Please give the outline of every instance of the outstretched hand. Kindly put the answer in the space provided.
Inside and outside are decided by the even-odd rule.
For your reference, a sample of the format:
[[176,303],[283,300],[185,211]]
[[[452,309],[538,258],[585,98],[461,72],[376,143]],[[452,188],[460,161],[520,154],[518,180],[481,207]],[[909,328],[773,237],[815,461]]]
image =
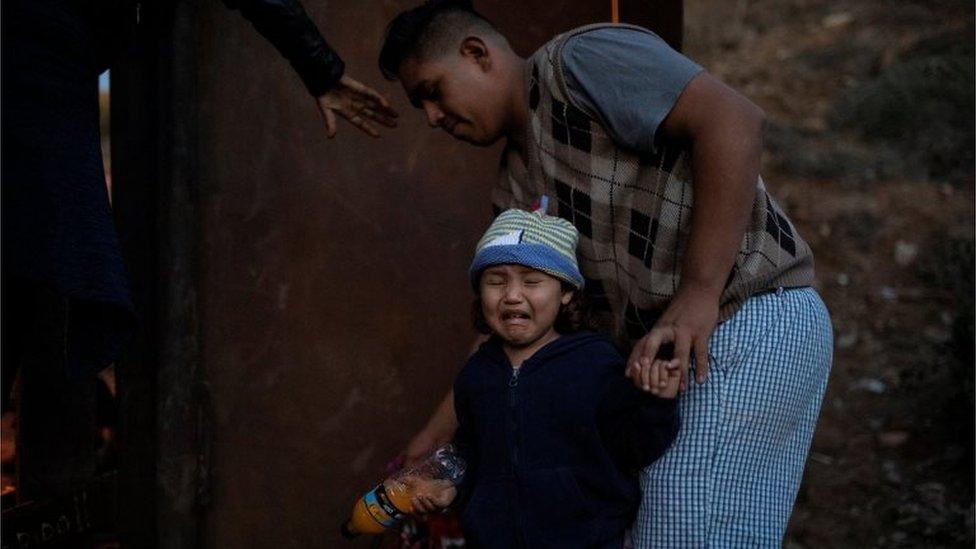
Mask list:
[[[628,360],[626,374],[638,388],[657,395],[664,386],[664,376],[657,373],[662,365],[669,370],[679,369],[681,376],[680,388],[683,392],[687,389],[690,358],[694,352],[697,383],[704,383],[708,374],[708,342],[716,326],[718,317],[718,300],[709,294],[687,289],[683,292],[680,287],[671,303],[651,330],[636,343]],[[673,344],[673,357],[658,357],[659,350]]]
[[379,133],[372,122],[391,128],[395,127],[398,114],[390,105],[387,99],[383,95],[348,76],[342,76],[337,86],[329,90],[324,94],[316,98],[316,104],[325,121],[328,138],[333,138],[337,131],[336,114],[344,118],[359,129],[373,137],[380,137]]

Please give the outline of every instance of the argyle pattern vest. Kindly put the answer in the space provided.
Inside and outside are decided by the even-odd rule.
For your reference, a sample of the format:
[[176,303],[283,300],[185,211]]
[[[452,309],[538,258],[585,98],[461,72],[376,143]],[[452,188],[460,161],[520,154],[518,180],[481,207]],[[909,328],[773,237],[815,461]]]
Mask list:
[[[580,231],[578,259],[596,322],[625,346],[646,334],[671,300],[680,282],[680,268],[694,213],[693,188],[687,150],[659,141],[654,152],[636,151],[617,146],[594,114],[585,112],[569,98],[563,74],[561,48],[569,37],[610,25],[602,24],[579,28],[558,36],[532,55],[525,66],[530,110],[525,161],[512,147],[503,152],[500,176],[491,196],[496,214],[508,208],[533,209],[544,195],[549,198],[547,213],[569,219]],[[812,252],[758,179],[750,222],[720,300],[720,322],[732,316],[749,296],[783,287],[810,286],[814,276]]]

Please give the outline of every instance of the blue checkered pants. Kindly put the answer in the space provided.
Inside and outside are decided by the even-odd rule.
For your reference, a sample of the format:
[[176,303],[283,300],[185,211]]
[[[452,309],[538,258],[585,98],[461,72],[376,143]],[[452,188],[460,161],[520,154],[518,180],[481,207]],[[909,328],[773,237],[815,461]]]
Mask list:
[[709,379],[703,386],[691,381],[688,392],[679,398],[682,427],[674,444],[665,455],[641,473],[643,499],[632,534],[635,548],[748,548],[780,546],[796,496],[827,381],[832,357],[832,329],[827,309],[813,288],[797,288],[751,297],[732,318],[718,326],[711,339]]

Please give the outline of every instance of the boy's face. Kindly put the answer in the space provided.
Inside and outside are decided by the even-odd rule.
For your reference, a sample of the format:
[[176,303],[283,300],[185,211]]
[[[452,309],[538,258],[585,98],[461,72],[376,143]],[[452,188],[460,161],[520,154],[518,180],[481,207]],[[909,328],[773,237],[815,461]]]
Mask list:
[[494,65],[489,53],[476,43],[471,47],[433,59],[421,60],[409,57],[402,64],[397,75],[413,105],[423,110],[431,127],[440,127],[457,139],[479,146],[489,146],[505,135],[506,111],[504,86],[498,77],[499,72]]
[[562,305],[568,304],[573,295],[573,291],[564,291],[559,280],[543,272],[519,265],[498,265],[487,268],[482,274],[480,282],[480,296],[483,315],[489,327],[511,347],[519,348],[530,347],[535,343],[548,340],[555,336],[554,324]]

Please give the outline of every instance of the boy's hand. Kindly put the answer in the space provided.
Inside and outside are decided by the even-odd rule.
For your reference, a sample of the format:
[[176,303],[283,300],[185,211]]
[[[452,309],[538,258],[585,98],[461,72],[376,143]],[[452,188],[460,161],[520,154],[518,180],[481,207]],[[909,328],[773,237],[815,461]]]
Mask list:
[[385,97],[371,88],[347,76],[342,76],[337,86],[316,99],[316,104],[326,123],[327,133],[329,138],[335,137],[337,130],[336,119],[335,115],[338,114],[367,134],[373,137],[379,137],[379,133],[370,121],[376,122],[391,128],[396,127],[396,118],[398,114],[390,105]]
[[[709,292],[700,292],[683,285],[674,296],[671,303],[651,330],[635,344],[629,359],[626,374],[638,388],[651,393],[652,370],[655,362],[661,361],[670,369],[678,370],[681,377],[680,386],[682,391],[687,390],[687,378],[692,352],[695,358],[697,383],[704,383],[708,373],[708,341],[717,324],[718,314],[718,299]],[[669,359],[658,357],[659,351],[664,344],[674,344],[674,357]],[[660,375],[654,379],[661,380]]]

